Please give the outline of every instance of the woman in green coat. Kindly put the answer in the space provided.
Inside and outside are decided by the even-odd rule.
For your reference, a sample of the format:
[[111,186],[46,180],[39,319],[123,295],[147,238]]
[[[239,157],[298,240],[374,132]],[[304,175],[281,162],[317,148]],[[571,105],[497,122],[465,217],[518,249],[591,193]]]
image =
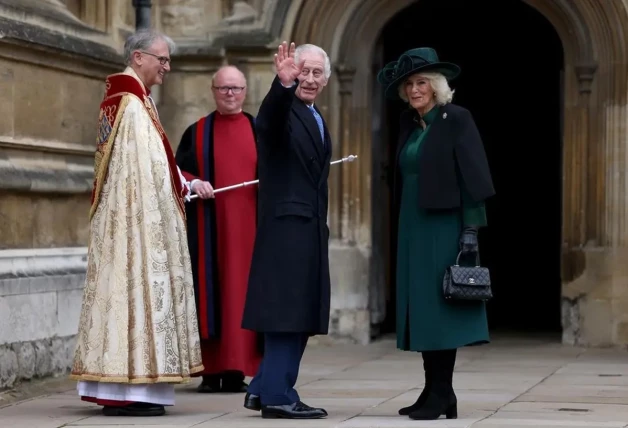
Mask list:
[[438,419],[443,413],[448,418],[457,418],[457,400],[452,385],[452,380],[457,348],[489,342],[485,303],[481,301],[457,301],[444,298],[442,284],[446,268],[454,264],[460,252],[460,264],[474,263],[478,251],[477,230],[486,225],[484,201],[495,193],[481,137],[469,111],[451,103],[453,92],[447,82],[459,74],[460,68],[454,64],[441,62],[432,48],[417,48],[405,52],[397,61],[387,64],[378,76],[379,83],[385,85],[387,98],[407,101],[409,109],[403,112],[400,123],[400,135],[395,166],[395,197],[398,237],[397,256],[397,344],[400,349],[422,353],[425,373],[425,387],[415,403],[398,411],[414,419]]

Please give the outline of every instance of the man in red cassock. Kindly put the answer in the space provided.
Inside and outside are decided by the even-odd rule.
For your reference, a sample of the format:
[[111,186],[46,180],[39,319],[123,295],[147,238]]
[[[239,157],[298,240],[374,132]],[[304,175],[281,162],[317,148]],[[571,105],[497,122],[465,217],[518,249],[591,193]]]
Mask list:
[[176,153],[176,161],[186,179],[191,182],[191,190],[200,197],[186,204],[189,248],[191,257],[200,333],[204,371],[195,374],[204,376],[198,392],[246,392],[245,376],[254,376],[261,361],[261,348],[258,334],[241,328],[241,324],[256,230],[257,212],[257,186],[239,188],[214,195],[214,189],[257,179],[257,158],[254,117],[241,109],[246,95],[246,79],[242,72],[234,66],[224,66],[216,72],[212,80],[212,92],[217,109],[189,126],[184,133]]

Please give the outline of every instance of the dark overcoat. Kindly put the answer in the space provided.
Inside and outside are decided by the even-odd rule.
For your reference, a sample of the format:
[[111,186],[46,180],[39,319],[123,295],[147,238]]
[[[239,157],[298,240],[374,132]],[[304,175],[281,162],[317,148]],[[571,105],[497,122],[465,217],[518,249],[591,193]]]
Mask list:
[[315,118],[304,102],[295,96],[296,84],[289,88],[284,87],[276,76],[261,105],[256,120],[259,183],[258,206],[258,225],[242,324],[243,328],[265,333],[276,332],[287,332],[315,334],[327,334],[330,308],[330,284],[328,251],[329,231],[326,223],[328,208],[328,180],[332,143],[326,124],[324,128],[325,141],[323,143]]

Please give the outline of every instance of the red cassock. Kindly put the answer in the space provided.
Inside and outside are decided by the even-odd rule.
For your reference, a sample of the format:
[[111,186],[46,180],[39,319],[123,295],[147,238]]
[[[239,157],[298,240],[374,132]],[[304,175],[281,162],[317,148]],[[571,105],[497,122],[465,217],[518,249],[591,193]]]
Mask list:
[[[210,227],[214,234],[210,238],[206,233],[207,227],[200,227],[196,236],[190,236],[190,251],[198,280],[197,288],[212,281],[201,279],[208,276],[208,264],[212,265],[216,282],[214,289],[198,289],[199,313],[201,336],[210,338],[202,341],[202,354],[205,371],[195,375],[206,375],[235,370],[243,372],[247,376],[255,376],[261,359],[257,333],[241,328],[242,317],[255,238],[257,215],[257,186],[253,185],[216,194],[214,201],[195,200],[187,204],[189,231],[194,234],[201,215],[197,215],[194,204],[206,204],[203,210],[213,205],[214,224]],[[188,181],[194,178],[209,179],[214,189],[254,180],[257,173],[257,155],[251,116],[244,113],[225,115],[215,112],[188,127],[177,151],[177,161]],[[194,162],[190,159],[193,152]],[[196,255],[194,248],[198,248]]]

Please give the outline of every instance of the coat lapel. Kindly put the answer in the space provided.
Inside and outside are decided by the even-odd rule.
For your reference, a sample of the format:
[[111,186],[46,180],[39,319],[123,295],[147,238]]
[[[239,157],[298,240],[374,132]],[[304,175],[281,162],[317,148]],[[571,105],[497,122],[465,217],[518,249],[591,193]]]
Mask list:
[[[300,150],[302,151],[300,157],[313,182],[319,187],[321,186],[328,174],[330,165],[330,160],[332,153],[332,145],[331,138],[326,123],[319,110],[315,107],[323,121],[325,144],[323,145],[319,129],[313,114],[305,104],[299,100],[295,100],[292,108],[297,118],[301,121],[310,137],[310,144],[304,143]],[[312,150],[315,152],[316,156],[312,156]],[[314,177],[319,176],[318,182]]]
[[293,103],[293,108],[300,121],[301,120],[309,135],[315,150],[319,159],[320,160],[324,159],[324,150],[318,126],[313,114],[305,104],[302,101],[298,100]]

